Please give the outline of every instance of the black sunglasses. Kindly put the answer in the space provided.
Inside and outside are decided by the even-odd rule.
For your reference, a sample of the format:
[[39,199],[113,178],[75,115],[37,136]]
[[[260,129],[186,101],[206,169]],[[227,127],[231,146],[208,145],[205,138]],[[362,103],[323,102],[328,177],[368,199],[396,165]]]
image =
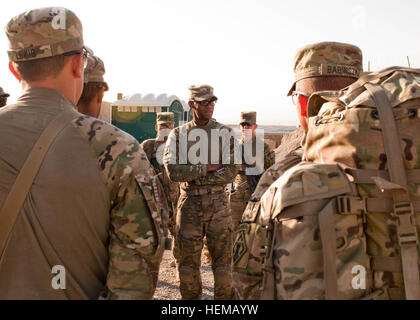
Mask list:
[[196,103],[201,105],[202,106],[206,107],[210,105],[212,103],[216,103],[217,101],[217,99],[209,99],[211,100],[198,101],[194,100]]

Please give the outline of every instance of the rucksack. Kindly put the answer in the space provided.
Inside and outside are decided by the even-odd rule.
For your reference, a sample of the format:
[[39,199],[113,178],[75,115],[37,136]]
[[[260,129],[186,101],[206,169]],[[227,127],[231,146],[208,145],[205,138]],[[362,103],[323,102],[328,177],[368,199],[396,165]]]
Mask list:
[[354,84],[340,91],[315,93],[309,100],[308,111],[311,117],[305,150],[306,161],[289,170],[271,186],[261,199],[260,220],[265,222],[272,234],[271,241],[266,241],[263,268],[262,299],[420,299],[419,261],[420,191],[420,119],[418,111],[420,107],[420,70],[394,67],[363,76]]

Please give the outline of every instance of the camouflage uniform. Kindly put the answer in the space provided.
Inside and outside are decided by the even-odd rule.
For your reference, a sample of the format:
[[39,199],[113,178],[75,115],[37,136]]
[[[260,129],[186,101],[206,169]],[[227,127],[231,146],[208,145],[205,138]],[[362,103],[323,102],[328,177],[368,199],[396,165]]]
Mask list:
[[[163,227],[161,212],[168,209],[154,198],[163,193],[159,181],[154,178],[154,172],[139,144],[133,137],[111,125],[77,112],[74,102],[54,89],[39,87],[29,87],[15,104],[0,111],[0,173],[2,184],[0,191],[0,203],[2,207],[30,151],[47,125],[59,115],[68,114],[68,123],[56,137],[48,151],[14,224],[0,262],[0,299],[96,299],[104,295],[111,299],[151,299],[157,283],[158,270],[163,251]],[[9,56],[11,61],[25,61],[54,56],[83,48],[82,26],[75,14],[67,9],[43,8],[30,11],[13,18],[5,28],[9,41]],[[57,264],[66,268],[66,290],[54,290],[51,285],[51,268]],[[65,22],[65,28],[55,28],[53,23],[60,13]]]
[[[156,138],[146,140],[141,143],[142,148],[146,154],[148,159],[153,166],[155,171],[159,178],[164,188],[167,199],[169,210],[169,230],[174,239],[176,235],[176,218],[177,202],[180,194],[179,183],[171,181],[163,165],[163,157],[165,141],[160,141]],[[157,124],[169,131],[167,126],[171,124],[174,125],[174,114],[171,112],[165,112],[161,113],[157,113]],[[173,255],[178,265],[179,259],[179,249],[175,240],[173,247]]]
[[[252,189],[245,173],[246,167],[250,167],[252,165],[247,164],[243,155],[245,151],[243,140],[241,140],[240,149],[242,152],[242,164],[239,173],[235,178],[233,191],[230,196],[230,205],[234,229],[234,232],[236,232],[248,201],[249,201],[256,186],[255,184]],[[275,155],[273,151],[266,142],[262,141],[261,142],[264,146],[264,171],[273,165],[275,161]],[[247,123],[250,125],[256,125],[256,112],[242,112],[240,123]],[[253,150],[252,149],[254,155],[255,153],[257,142],[256,137],[254,137],[251,142]],[[250,177],[255,179],[255,183],[257,183],[263,173],[262,171],[261,175]]]
[[[237,167],[233,164],[234,158],[234,139],[231,129],[211,119],[204,127],[197,125],[194,120],[181,127],[174,129],[169,136],[165,153],[164,163],[171,180],[181,182],[181,195],[178,202],[177,223],[177,239],[180,250],[180,262],[179,266],[180,288],[183,299],[201,299],[202,289],[200,272],[201,258],[201,253],[203,246],[203,237],[207,236],[207,242],[212,261],[212,268],[215,282],[214,293],[215,299],[232,299],[231,257],[232,243],[232,221],[228,206],[228,197],[225,191],[226,185],[232,182],[237,172]],[[222,168],[214,172],[207,172],[207,164],[202,163],[210,163],[211,147],[212,143],[197,143],[206,150],[200,150],[200,154],[208,150],[209,158],[192,165],[190,157],[186,160],[185,157],[196,143],[186,140],[188,136],[201,131],[209,138],[209,142],[219,142],[219,148],[217,149],[218,163],[222,163],[225,156],[230,157],[229,164],[224,164]],[[191,100],[204,100],[214,97],[213,90],[210,86],[192,86],[191,91]],[[216,141],[211,139],[211,130],[218,132],[224,131],[223,136]],[[222,143],[223,139],[226,143]]]
[[[262,222],[260,216],[261,199],[272,185],[288,170],[299,164],[304,158],[304,146],[306,142],[306,133],[299,128],[302,141],[290,147],[291,151],[283,158],[265,171],[244,212],[243,224],[240,225],[234,246],[233,261],[233,280],[236,296],[241,299],[259,299],[261,294],[262,276],[262,266],[266,253],[262,254],[261,247],[268,246],[266,226],[262,227]],[[352,45],[330,42],[324,42],[306,46],[298,50],[295,57],[294,65],[295,81],[287,95],[292,94],[296,87],[296,82],[303,79],[314,77],[343,76],[356,78],[360,75],[362,68],[362,58],[360,49]],[[249,247],[250,237],[254,243],[254,248]]]

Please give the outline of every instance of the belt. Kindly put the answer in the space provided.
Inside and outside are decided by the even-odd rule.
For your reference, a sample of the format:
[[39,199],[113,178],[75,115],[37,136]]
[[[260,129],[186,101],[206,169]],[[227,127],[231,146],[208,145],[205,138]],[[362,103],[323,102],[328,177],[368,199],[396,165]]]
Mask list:
[[182,193],[190,195],[204,195],[209,194],[220,193],[225,191],[225,187],[223,186],[218,186],[208,187],[202,186],[204,187],[197,188],[185,189],[181,189],[181,193]]

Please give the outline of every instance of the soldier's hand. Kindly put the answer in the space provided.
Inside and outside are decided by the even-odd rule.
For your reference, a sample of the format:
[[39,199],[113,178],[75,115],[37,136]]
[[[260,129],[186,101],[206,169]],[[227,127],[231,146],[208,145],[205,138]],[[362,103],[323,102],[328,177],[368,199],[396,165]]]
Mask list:
[[221,164],[208,164],[207,167],[207,171],[209,172],[213,172],[218,170],[223,167]]

